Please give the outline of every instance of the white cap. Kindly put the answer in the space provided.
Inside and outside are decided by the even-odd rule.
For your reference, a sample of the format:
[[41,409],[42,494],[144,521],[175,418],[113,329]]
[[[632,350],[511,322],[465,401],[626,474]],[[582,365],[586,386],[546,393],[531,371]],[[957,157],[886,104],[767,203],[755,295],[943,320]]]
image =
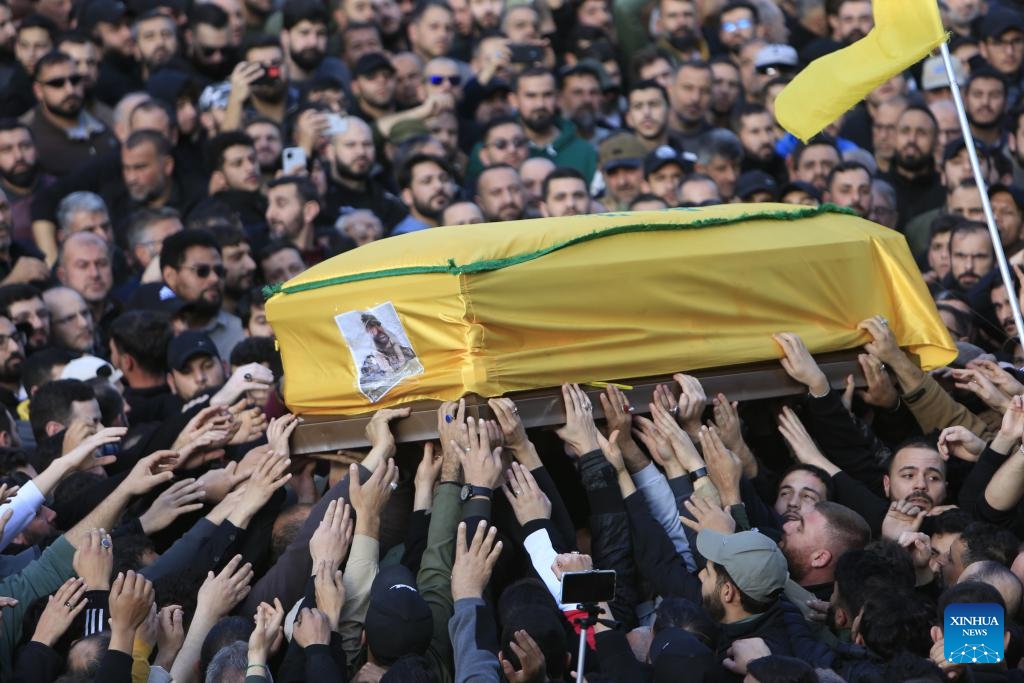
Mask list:
[[[950,87],[949,80],[942,56],[927,58],[922,65],[921,90],[927,91]],[[963,66],[957,58],[952,60],[954,73],[958,86],[962,87],[966,81],[966,74]]]
[[761,48],[755,57],[754,65],[756,70],[769,67],[784,67],[795,68],[799,66],[799,58],[796,50],[792,46],[784,44],[768,44]]
[[101,358],[91,355],[86,355],[73,360],[64,367],[59,379],[73,379],[87,381],[97,377],[102,377],[113,384],[123,378],[123,373]]

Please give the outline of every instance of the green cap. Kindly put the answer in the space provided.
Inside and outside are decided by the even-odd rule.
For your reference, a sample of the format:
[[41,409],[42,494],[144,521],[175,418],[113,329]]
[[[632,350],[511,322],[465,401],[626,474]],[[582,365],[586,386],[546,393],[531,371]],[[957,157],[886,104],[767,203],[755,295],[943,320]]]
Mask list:
[[788,579],[788,566],[784,555],[776,543],[757,531],[745,531],[728,535],[709,530],[703,530],[698,533],[696,540],[697,549],[706,559],[724,567],[737,586],[743,593],[756,600],[766,601],[778,596],[784,588]]

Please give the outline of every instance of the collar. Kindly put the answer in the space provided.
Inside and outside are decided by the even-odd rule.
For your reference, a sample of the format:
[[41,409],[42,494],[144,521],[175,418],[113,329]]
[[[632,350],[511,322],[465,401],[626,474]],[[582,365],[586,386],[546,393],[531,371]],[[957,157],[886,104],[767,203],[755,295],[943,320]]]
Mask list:
[[79,115],[78,123],[71,128],[64,130],[65,134],[69,140],[78,140],[87,141],[94,135],[102,133],[106,130],[104,124],[90,114],[83,108]]

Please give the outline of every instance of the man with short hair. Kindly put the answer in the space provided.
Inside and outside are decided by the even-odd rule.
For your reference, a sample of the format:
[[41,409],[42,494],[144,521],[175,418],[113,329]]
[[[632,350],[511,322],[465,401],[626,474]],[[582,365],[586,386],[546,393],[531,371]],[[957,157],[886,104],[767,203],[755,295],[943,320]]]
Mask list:
[[276,241],[267,245],[259,254],[259,260],[264,282],[270,285],[282,283],[302,273],[306,268],[300,251],[292,242],[282,241]]
[[734,0],[729,2],[724,6],[719,14],[719,31],[718,36],[721,43],[732,55],[736,55],[744,45],[755,38],[763,38],[764,29],[761,24],[757,8],[754,4],[745,0]]
[[89,305],[93,320],[101,327],[109,322],[108,317],[116,313],[114,304],[109,297],[113,284],[110,245],[103,239],[90,232],[80,232],[70,235],[61,246],[56,273],[61,284],[78,292]]
[[903,230],[913,217],[942,205],[945,199],[938,172],[935,168],[935,147],[937,143],[937,122],[929,110],[924,106],[910,105],[901,115],[897,124],[896,141],[891,170],[881,177],[891,184],[897,193],[899,208],[898,230]]
[[872,149],[879,171],[883,173],[888,172],[891,168],[892,158],[895,152],[895,141],[898,119],[909,104],[904,96],[895,96],[876,105],[875,114],[872,120]]
[[57,234],[58,242],[62,242],[69,236],[78,232],[90,232],[105,240],[109,243],[113,243],[113,232],[107,207],[101,196],[91,192],[75,192],[63,197],[57,209]]
[[642,186],[643,192],[652,194],[662,199],[668,208],[678,207],[680,203],[679,194],[679,189],[684,177],[693,170],[693,161],[684,155],[678,153],[672,147],[664,146],[651,151],[644,159],[644,182]]
[[136,58],[140,65],[142,78],[146,80],[154,73],[170,63],[178,53],[177,26],[173,18],[156,8],[139,16],[134,20],[131,29],[136,51]]
[[768,173],[781,185],[787,181],[788,177],[785,161],[776,152],[777,135],[775,122],[770,112],[760,104],[746,104],[737,109],[733,119],[734,123],[733,127],[743,146],[744,156],[740,169],[744,172],[758,170]]
[[111,364],[122,372],[126,386],[122,396],[131,409],[132,424],[159,422],[180,415],[182,401],[173,396],[167,383],[167,347],[172,335],[169,317],[164,312],[146,311],[129,311],[115,319],[111,326],[109,347]]
[[523,182],[518,172],[510,166],[498,165],[483,170],[478,179],[475,202],[480,208],[487,222],[520,220],[524,217],[525,203]]
[[678,133],[684,145],[691,149],[704,133],[711,129],[707,116],[711,101],[712,72],[707,63],[698,61],[682,62],[676,69],[668,89],[672,114],[669,121],[670,128]]
[[449,205],[442,214],[442,225],[448,226],[455,225],[480,224],[486,222],[482,211],[478,205],[470,201],[456,201]]
[[599,142],[609,134],[609,129],[603,122],[601,114],[603,101],[602,80],[607,77],[601,71],[600,65],[596,63],[581,62],[562,71],[558,99],[558,108],[562,115],[574,124],[578,134],[582,139],[595,143]]
[[0,285],[0,314],[11,320],[18,327],[26,333],[25,349],[26,353],[32,353],[48,346],[50,339],[50,315],[39,289],[27,284]]
[[407,31],[410,48],[425,62],[437,57],[447,56],[451,51],[455,35],[453,12],[448,5],[437,0],[427,0],[416,5],[410,16]]
[[529,141],[520,122],[513,117],[502,116],[493,119],[486,123],[482,131],[479,158],[484,167],[502,164],[517,168],[527,159],[529,152]]
[[790,156],[788,162],[790,182],[803,182],[811,185],[820,192],[824,192],[827,188],[827,178],[832,169],[841,162],[841,156],[835,142],[831,137],[818,136],[803,144],[799,144]]
[[241,128],[244,116],[257,115],[277,124],[281,124],[290,105],[298,103],[290,95],[288,84],[288,66],[280,43],[270,35],[247,43],[242,60],[235,65],[230,78],[231,89],[228,98],[223,129]]
[[605,198],[611,210],[627,210],[630,203],[642,190],[643,176],[643,161],[648,151],[638,136],[627,132],[612,134],[602,142],[599,148],[600,169],[606,190]]
[[590,180],[596,172],[597,161],[593,146],[578,136],[571,122],[557,117],[555,77],[545,67],[529,67],[516,77],[513,92],[508,99],[516,109],[530,144],[530,156],[545,156],[557,165],[577,168]]
[[162,282],[159,255],[165,238],[184,229],[180,216],[175,209],[168,207],[140,209],[130,216],[127,229],[128,255],[135,274],[115,291],[115,296],[119,301],[128,302],[141,285],[151,285]]
[[973,221],[956,226],[953,230],[949,240],[950,272],[942,282],[946,288],[963,292],[967,292],[995,267],[995,257],[990,235],[985,223]]
[[785,522],[783,526],[783,535],[778,544],[786,558],[791,579],[821,600],[829,600],[834,590],[835,567],[838,560],[847,550],[864,548],[871,537],[871,531],[866,521],[856,512],[835,502],[821,501]]
[[10,411],[12,415],[16,415],[19,401],[18,395],[21,390],[21,377],[20,368],[25,359],[25,338],[23,333],[19,331],[11,320],[6,317],[0,317],[0,403]]
[[372,211],[365,209],[351,211],[341,216],[335,223],[335,229],[352,240],[357,247],[377,240],[383,237],[383,227],[380,220]]
[[82,354],[95,354],[98,349],[98,341],[96,337],[94,321],[90,307],[78,292],[68,287],[57,287],[46,290],[42,295],[50,314],[52,345]]
[[872,207],[871,175],[869,170],[860,163],[853,161],[844,161],[834,167],[828,176],[825,200],[838,206],[852,209],[859,217],[866,218],[870,212]]
[[282,28],[280,36],[281,44],[285,52],[290,83],[299,86],[305,85],[317,76],[331,76],[338,81],[344,83],[348,82],[348,75],[344,65],[337,57],[327,56],[327,38],[329,18],[323,3],[318,0],[291,0],[282,6]]
[[742,144],[737,136],[727,129],[713,129],[701,137],[697,145],[695,170],[712,178],[717,185],[723,201],[730,202],[735,195],[737,181],[739,178],[743,152]]
[[223,292],[222,309],[237,316],[239,300],[250,292],[254,284],[256,267],[247,233],[236,225],[225,223],[218,223],[209,228],[221,248],[222,259],[225,270]]
[[396,111],[395,98],[395,70],[387,56],[379,51],[361,56],[355,64],[352,74],[352,93],[355,99],[354,114],[367,121],[374,121]]
[[238,318],[222,310],[224,268],[219,244],[210,233],[202,230],[185,230],[165,238],[160,255],[161,268],[166,290],[185,304],[183,311],[186,322],[190,329],[206,333],[210,336],[225,355],[229,354],[234,345],[245,336]]
[[84,423],[93,428],[102,428],[101,413],[93,389],[83,381],[72,379],[61,379],[42,384],[30,400],[29,411],[33,435],[38,443],[67,429],[76,422]]
[[[1007,100],[1007,86],[1002,76],[994,69],[982,67],[972,70],[963,96],[966,113],[970,124],[972,135],[976,140],[994,149],[1003,147],[1003,116]],[[1024,33],[1021,38],[1024,43]]]
[[262,178],[257,160],[255,147],[251,138],[241,131],[229,131],[218,135],[207,143],[207,154],[208,166],[211,172],[210,180],[211,200],[220,201],[224,203],[237,213],[244,226],[256,226],[263,222],[267,204],[266,199],[262,192]]
[[268,207],[266,213],[266,218],[272,239],[289,241],[299,249],[307,266],[315,265],[330,255],[316,244],[314,223],[320,212],[320,199],[315,187],[307,178],[296,176],[284,176],[271,182],[268,188]]
[[335,134],[324,150],[324,156],[330,174],[324,199],[323,212],[327,222],[333,221],[347,209],[370,209],[380,218],[386,231],[390,232],[409,212],[400,200],[385,189],[382,183],[370,181],[376,157],[376,152],[370,127],[365,121],[353,116],[344,118],[345,126],[344,131]]
[[673,141],[668,127],[670,114],[668,94],[666,90],[654,80],[644,80],[633,85],[627,96],[627,109],[624,116],[624,121],[640,139],[648,150],[653,150],[665,145],[670,145],[681,150],[679,141]]
[[115,148],[117,141],[111,131],[100,121],[84,110],[84,86],[82,77],[77,74],[72,59],[64,53],[48,53],[36,63],[33,91],[38,100],[29,129],[35,141],[41,171],[56,176],[64,176],[92,158]]
[[555,169],[545,178],[543,186],[543,198],[541,202],[541,212],[544,217],[565,217],[589,214],[590,197],[585,179],[577,169],[564,167]]
[[19,240],[33,240],[31,212],[31,204],[38,191],[44,189],[55,181],[54,177],[41,171],[36,145],[28,126],[12,120],[0,121],[0,187],[7,195],[11,205],[13,237]]
[[444,209],[453,201],[455,191],[452,168],[444,159],[426,154],[416,154],[409,158],[399,170],[397,178],[403,200],[410,209],[410,213],[394,230],[392,234],[397,235],[438,226]]
[[981,40],[977,45],[982,57],[1000,75],[1004,82],[1011,86],[1006,94],[1008,101],[1017,101],[1020,92],[1021,70],[1024,60],[1024,16],[1015,8],[1000,6],[991,6],[978,25]]
[[190,14],[188,26],[184,33],[186,45],[186,51],[192,70],[199,79],[207,84],[227,80],[238,58],[236,46],[232,45],[229,30],[229,16],[224,10],[212,3],[203,3],[195,6]]

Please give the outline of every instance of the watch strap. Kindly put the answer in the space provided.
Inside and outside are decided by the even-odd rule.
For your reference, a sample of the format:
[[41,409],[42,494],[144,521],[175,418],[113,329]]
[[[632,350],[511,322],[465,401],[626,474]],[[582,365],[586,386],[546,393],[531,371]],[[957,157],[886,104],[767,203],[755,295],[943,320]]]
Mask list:
[[690,482],[693,483],[704,477],[708,476],[708,472],[707,467],[702,467],[688,474]]

